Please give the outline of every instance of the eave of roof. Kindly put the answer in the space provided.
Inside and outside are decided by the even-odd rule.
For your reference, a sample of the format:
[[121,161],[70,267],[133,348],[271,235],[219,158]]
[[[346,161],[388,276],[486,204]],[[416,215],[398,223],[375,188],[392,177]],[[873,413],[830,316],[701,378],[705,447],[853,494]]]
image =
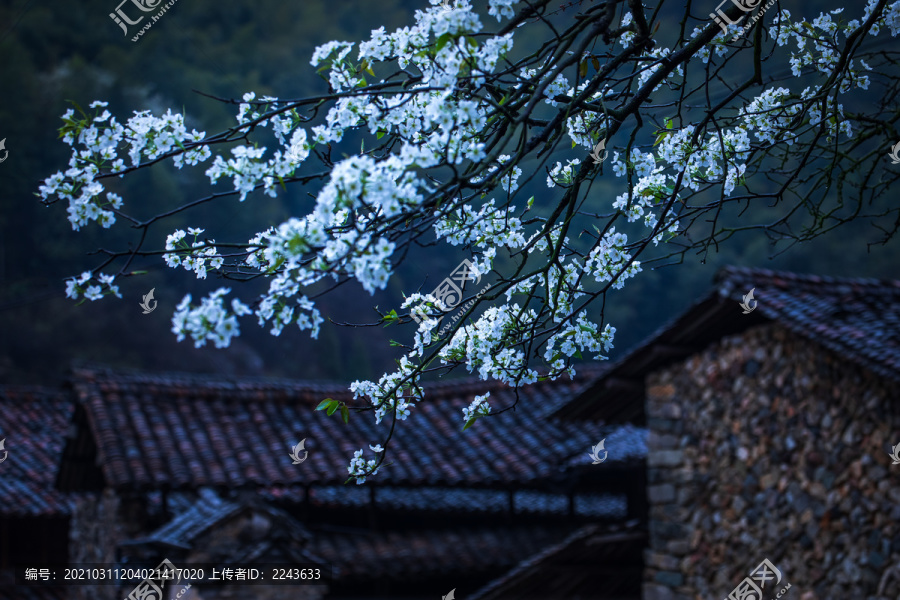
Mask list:
[[23,517],[63,517],[69,515],[73,506],[73,498],[54,489],[53,484],[75,403],[68,390],[35,386],[0,386],[1,439],[5,438],[6,459],[0,465],[0,515]]
[[[346,460],[355,450],[383,437],[386,425],[376,426],[370,414],[352,414],[349,425],[312,408],[326,396],[353,403],[352,394],[345,386],[285,381],[216,379],[179,374],[150,375],[107,371],[78,371],[74,385],[79,401],[80,437],[96,445],[96,461],[102,471],[103,486],[136,491],[189,489],[204,486],[220,488],[342,484],[346,478]],[[573,382],[567,378],[531,385],[519,390],[519,409],[485,421],[463,433],[462,412],[474,395],[491,391],[491,403],[499,409],[514,405],[517,392],[501,384],[470,379],[443,382],[426,386],[426,399],[414,407],[416,423],[398,428],[393,437],[395,463],[378,475],[379,481],[389,485],[438,485],[505,489],[509,485],[538,488],[557,480],[573,455],[589,463],[586,451],[600,440],[591,424],[550,422],[545,417],[588,378],[585,373]],[[94,460],[81,441],[81,454],[67,451],[60,472],[60,489],[83,489]],[[290,465],[289,446],[306,437],[309,457],[301,466]],[[632,468],[632,464],[614,456],[594,472],[602,477],[618,468]]]
[[[585,386],[552,415],[568,420],[588,420],[611,423],[633,422],[644,424],[644,381],[647,374],[686,358],[722,338],[764,323],[775,322],[795,333],[823,346],[888,379],[900,382],[900,281],[826,277],[748,268],[726,267],[718,273],[716,287],[620,359],[614,362],[606,372]],[[741,313],[739,301],[752,288],[756,288],[757,309],[746,315]],[[883,310],[864,310],[878,307]]]
[[[488,600],[501,597],[520,597],[518,591],[529,587],[526,580],[530,576],[540,576],[541,567],[550,565],[575,549],[584,558],[585,549],[590,549],[592,562],[596,565],[602,564],[603,558],[614,554],[620,555],[626,548],[639,555],[646,545],[647,533],[636,528],[637,522],[603,526],[594,524],[582,527],[560,542],[545,549],[522,561],[506,573],[490,582],[470,596],[470,600]],[[641,564],[639,559],[636,564]]]

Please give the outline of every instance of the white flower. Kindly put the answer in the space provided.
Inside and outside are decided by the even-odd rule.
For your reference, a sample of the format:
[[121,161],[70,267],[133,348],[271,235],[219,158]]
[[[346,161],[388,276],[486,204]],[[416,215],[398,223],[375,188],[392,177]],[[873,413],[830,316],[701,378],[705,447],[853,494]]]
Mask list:
[[85,298],[94,301],[102,298],[101,287],[96,285],[88,286],[88,287],[84,293]]
[[78,299],[78,285],[76,279],[70,279],[66,281],[66,297],[73,299]]
[[490,396],[490,392],[485,394],[476,396],[471,404],[467,407],[463,409],[464,417],[464,421],[467,422],[478,417],[485,416],[490,413],[491,408],[486,399]]

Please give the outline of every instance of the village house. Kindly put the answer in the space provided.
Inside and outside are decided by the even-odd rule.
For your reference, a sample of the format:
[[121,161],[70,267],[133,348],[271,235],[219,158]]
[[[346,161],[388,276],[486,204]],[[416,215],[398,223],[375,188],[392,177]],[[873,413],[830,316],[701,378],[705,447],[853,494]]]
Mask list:
[[[576,379],[539,383],[520,392],[516,410],[481,421],[463,433],[462,411],[475,395],[489,391],[497,408],[515,403],[515,393],[501,384],[465,379],[430,385],[414,419],[396,430],[392,443],[393,461],[363,485],[347,484],[347,460],[353,451],[377,440],[383,429],[375,426],[371,414],[352,414],[348,424],[313,409],[324,397],[353,402],[346,385],[177,374],[151,374],[92,368],[75,369],[69,388],[57,393],[53,431],[37,439],[5,428],[19,460],[41,460],[40,478],[21,474],[35,498],[60,498],[58,531],[69,537],[59,553],[7,561],[8,568],[50,562],[120,566],[156,566],[165,558],[181,568],[204,563],[240,565],[299,564],[327,565],[331,576],[326,584],[246,586],[207,582],[194,584],[179,600],[258,599],[339,599],[436,598],[455,588],[460,599],[529,556],[562,542],[585,526],[643,531],[646,506],[643,480],[646,431],[631,424],[608,426],[563,421],[550,415],[598,372],[595,366]],[[121,600],[130,590],[107,585],[68,587],[7,587],[5,597]],[[589,449],[603,438],[621,449],[601,465],[591,465]],[[303,438],[309,455],[300,465],[292,464],[289,449]],[[30,404],[9,400],[9,411],[32,411]],[[21,537],[3,537],[9,547],[22,543]],[[630,568],[640,570],[641,555],[635,554]]]
[[[567,419],[611,425],[630,420],[649,429],[647,463],[649,522],[642,595],[645,600],[718,600],[790,598],[797,600],[865,599],[898,600],[900,594],[900,460],[891,460],[892,448],[900,444],[900,282],[822,277],[756,269],[724,268],[714,290],[622,358],[556,413]],[[514,598],[495,585],[490,594],[476,595],[477,600]],[[600,564],[610,555],[605,545],[586,555]],[[739,302],[752,288],[756,293],[746,315]],[[550,592],[546,597],[575,598]]]
[[[253,597],[276,600],[292,589],[292,597],[333,599],[438,598],[455,589],[459,600],[672,600],[768,598],[896,600],[900,594],[900,475],[890,456],[900,440],[895,400],[900,389],[900,282],[820,277],[753,269],[723,269],[713,290],[640,345],[604,369],[584,370],[576,381],[546,382],[524,389],[516,409],[462,432],[459,417],[474,395],[491,391],[493,403],[513,403],[513,392],[500,385],[464,379],[431,385],[415,419],[395,434],[395,463],[361,486],[346,484],[346,456],[378,438],[371,417],[352,414],[349,425],[311,409],[323,398],[351,399],[344,385],[83,369],[75,371],[69,391],[3,389],[1,395],[17,429],[31,430],[40,402],[59,414],[17,445],[17,454],[34,455],[1,485],[4,523],[12,523],[12,490],[31,485],[29,502],[16,506],[20,519],[55,518],[54,525],[27,524],[68,532],[69,545],[31,546],[35,562],[63,557],[73,563],[151,564],[167,558],[178,564],[238,561],[250,564],[305,562],[330,565],[333,578],[328,584],[285,587],[196,586],[185,600],[239,597],[241,589],[253,589]],[[111,588],[68,588],[52,598],[106,598]],[[609,459],[593,466],[586,451],[604,438]],[[293,466],[288,449],[305,437],[309,459]],[[4,550],[18,541],[3,529]],[[756,300],[739,304],[752,288]]]

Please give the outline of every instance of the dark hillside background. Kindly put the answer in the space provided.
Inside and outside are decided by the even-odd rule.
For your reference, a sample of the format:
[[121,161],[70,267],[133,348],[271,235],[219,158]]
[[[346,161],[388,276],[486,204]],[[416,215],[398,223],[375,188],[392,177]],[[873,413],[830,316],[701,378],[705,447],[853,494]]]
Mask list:
[[[412,23],[414,10],[425,6],[424,0],[305,0],[301,2],[180,0],[135,44],[108,17],[119,0],[91,0],[82,4],[57,0],[0,0],[0,139],[5,138],[9,157],[0,168],[0,383],[53,383],[63,378],[73,362],[101,362],[115,367],[342,380],[379,377],[401,354],[388,347],[388,339],[409,339],[413,329],[353,328],[325,324],[318,342],[293,327],[273,338],[250,318],[242,320],[242,335],[228,350],[194,349],[191,341],[176,343],[170,321],[175,306],[187,292],[197,298],[225,283],[212,275],[204,282],[181,270],[168,269],[159,257],[137,266],[150,274],[118,280],[123,297],[78,305],[64,297],[64,279],[99,264],[96,248],[126,248],[136,233],[120,220],[110,231],[91,226],[78,233],[71,231],[63,203],[45,209],[34,196],[42,179],[66,167],[70,148],[58,141],[56,132],[70,99],[85,107],[95,99],[110,101],[109,110],[123,123],[134,110],[184,110],[190,127],[215,133],[235,123],[236,108],[195,92],[239,100],[246,91],[286,98],[314,95],[326,88],[309,63],[314,47],[331,40],[359,41],[377,26],[389,30]],[[611,298],[606,317],[618,330],[613,359],[707,291],[715,271],[724,264],[791,270],[825,275],[897,278],[898,243],[868,247],[881,233],[867,223],[855,223],[820,239],[793,247],[781,255],[759,232],[744,233],[702,256],[688,255],[683,265],[643,273]],[[432,290],[469,253],[443,245],[417,253],[400,266],[388,289],[371,297],[353,282],[320,301],[323,312],[337,322],[376,323],[375,304],[382,310],[399,309],[404,293]],[[158,248],[175,227],[204,227],[210,237],[224,241],[309,210],[316,189],[291,188],[275,200],[255,193],[242,204],[235,197],[200,207],[150,231]],[[178,171],[168,162],[123,180],[103,183],[124,197],[127,208],[144,218],[206,194],[211,188],[202,168]],[[598,206],[608,205],[625,187],[608,169],[595,185]],[[792,10],[809,18],[837,5],[832,2],[806,2]],[[144,316],[137,304],[154,287],[159,309]],[[532,182],[529,194],[549,194],[541,172]],[[233,289],[245,301],[253,298],[253,285]],[[541,42],[518,37],[519,49]],[[765,214],[765,206],[749,208],[755,216]],[[497,22],[486,15],[483,21],[490,30]],[[570,18],[573,9],[555,18]]]

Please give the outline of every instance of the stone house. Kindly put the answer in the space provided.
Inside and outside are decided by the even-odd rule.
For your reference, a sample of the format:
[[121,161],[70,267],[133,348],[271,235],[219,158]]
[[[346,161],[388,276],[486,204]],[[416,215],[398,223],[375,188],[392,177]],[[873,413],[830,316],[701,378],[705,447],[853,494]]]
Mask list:
[[[828,600],[840,598],[896,600],[900,597],[900,463],[889,456],[900,440],[900,281],[831,278],[729,267],[720,272],[715,289],[614,364],[564,407],[567,418],[612,424],[629,418],[649,428],[647,466],[649,524],[642,592],[644,600],[766,600],[782,596],[799,600]],[[746,315],[739,304],[748,291],[755,289],[756,308]],[[606,444],[611,457],[616,446]]]

